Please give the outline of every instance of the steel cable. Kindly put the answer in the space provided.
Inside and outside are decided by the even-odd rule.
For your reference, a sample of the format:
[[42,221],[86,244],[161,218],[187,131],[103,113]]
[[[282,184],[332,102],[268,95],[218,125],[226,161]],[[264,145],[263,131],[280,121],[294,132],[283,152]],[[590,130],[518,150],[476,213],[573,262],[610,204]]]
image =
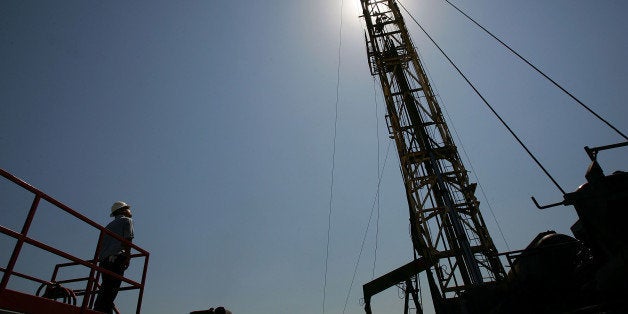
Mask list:
[[378,192],[380,188],[381,180],[388,158],[390,146],[392,141],[389,141],[386,152],[386,156],[384,160],[382,168],[378,176],[377,192],[372,205],[369,217],[362,241],[358,257],[355,265],[353,274],[349,289],[345,301],[344,307],[342,313],[346,313],[345,312],[348,302],[350,295],[355,279],[357,273],[357,269],[359,265],[365,244],[368,232],[369,227],[371,223],[375,205],[379,196]]
[[334,180],[335,164],[336,146],[337,134],[338,116],[340,81],[341,59],[342,38],[343,18],[343,13],[344,1],[341,0],[340,7],[339,43],[338,48],[337,76],[336,89],[335,114],[333,136],[332,165],[331,170],[329,207],[326,250],[324,273],[324,275],[322,309],[322,313],[325,314],[326,292],[328,268],[329,254],[331,231],[331,220],[333,204],[333,196]]
[[397,1],[404,10],[435,46],[454,68],[480,98],[483,102],[521,146],[558,189],[563,195],[567,193],[564,190],[536,157],[522,141],[518,136],[502,118],[478,90],[475,86],[462,72],[459,68],[421,25],[399,0]]
[[472,18],[448,0],[443,0],[454,8],[481,29],[507,49],[532,68],[550,82],[592,114],[616,132],[626,140],[628,140],[628,137],[620,131],[614,126],[609,122],[603,118],[568,91],[525,58],[518,53],[508,45],[501,40],[488,30],[477,22]]

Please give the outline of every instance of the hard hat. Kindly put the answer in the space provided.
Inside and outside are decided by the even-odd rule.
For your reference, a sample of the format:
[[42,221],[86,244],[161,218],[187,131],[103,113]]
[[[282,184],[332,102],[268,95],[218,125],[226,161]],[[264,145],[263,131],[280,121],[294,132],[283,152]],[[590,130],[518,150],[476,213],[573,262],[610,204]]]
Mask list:
[[120,201],[118,201],[114,203],[111,208],[111,212],[110,216],[113,217],[115,213],[119,210],[124,209],[129,209],[130,207],[129,205],[124,202]]

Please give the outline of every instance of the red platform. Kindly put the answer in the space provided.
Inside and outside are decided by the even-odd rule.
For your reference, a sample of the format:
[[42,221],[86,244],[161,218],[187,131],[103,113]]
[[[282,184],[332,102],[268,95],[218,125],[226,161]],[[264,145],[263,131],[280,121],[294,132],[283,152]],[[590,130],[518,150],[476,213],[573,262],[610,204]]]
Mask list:
[[[0,314],[10,313],[27,314],[47,314],[100,313],[90,309],[97,293],[100,274],[105,274],[119,279],[127,286],[121,287],[120,291],[138,290],[138,297],[135,313],[140,314],[143,294],[145,285],[149,256],[149,252],[116,234],[27,183],[0,168],[0,180],[5,179],[31,193],[34,198],[25,221],[20,231],[12,230],[0,224],[0,236],[11,238],[16,242],[8,261],[0,261],[0,265],[7,265],[0,268]],[[88,259],[80,258],[45,244],[29,236],[29,229],[39,207],[41,201],[58,208],[58,213],[64,212],[70,215],[95,229],[99,232],[98,242],[95,246],[95,252]],[[143,267],[140,283],[100,267],[95,262],[99,253],[100,243],[105,234],[117,239],[138,253],[129,256],[137,261],[143,259]],[[51,253],[67,260],[67,262],[55,265],[53,273],[49,279],[38,278],[30,274],[19,273],[13,270],[25,243],[33,248]],[[68,283],[74,283],[85,282],[85,289],[69,291],[69,294],[77,305],[64,303],[38,296],[39,291],[35,294],[29,294],[12,290],[7,287],[11,276],[19,277],[46,287]],[[59,269],[65,267],[82,267],[90,272],[88,277],[61,280],[57,276]],[[51,210],[47,205],[46,210]]]
[[67,304],[44,298],[6,289],[3,293],[2,298],[0,301],[0,310],[3,309],[9,310],[20,313],[36,314],[40,313],[59,314],[77,314],[81,313],[88,314],[96,314],[101,312],[85,309],[82,312],[80,307]]

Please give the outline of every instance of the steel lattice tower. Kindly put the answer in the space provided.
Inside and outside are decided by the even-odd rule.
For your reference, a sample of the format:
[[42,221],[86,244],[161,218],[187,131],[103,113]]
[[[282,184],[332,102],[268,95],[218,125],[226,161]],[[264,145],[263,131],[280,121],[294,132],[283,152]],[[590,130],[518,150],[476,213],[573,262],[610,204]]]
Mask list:
[[436,306],[459,298],[467,290],[504,278],[504,270],[498,258],[495,246],[489,234],[479,209],[479,202],[474,195],[476,184],[471,184],[431,86],[417,53],[412,43],[399,9],[394,0],[360,0],[367,29],[366,42],[369,65],[372,75],[379,77],[387,110],[386,118],[390,133],[397,147],[409,208],[412,241],[416,257],[415,261],[365,285],[364,290],[368,313],[370,309],[370,297],[391,285],[401,282],[406,282],[406,306],[408,294],[413,294],[416,302],[416,291],[412,287],[418,273],[423,271],[427,272],[431,292]]

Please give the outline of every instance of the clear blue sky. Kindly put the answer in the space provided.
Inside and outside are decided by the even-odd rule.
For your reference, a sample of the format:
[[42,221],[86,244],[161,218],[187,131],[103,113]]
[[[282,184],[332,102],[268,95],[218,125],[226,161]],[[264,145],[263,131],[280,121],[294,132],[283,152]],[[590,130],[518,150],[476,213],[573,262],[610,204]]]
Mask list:
[[[329,199],[339,40],[340,1],[280,1],[66,1],[62,2],[4,1],[0,5],[0,166],[96,221],[107,224],[109,205],[120,199],[133,205],[137,244],[152,252],[143,307],[145,313],[182,313],[224,304],[235,313],[321,313]],[[628,4],[622,1],[515,1],[475,0],[456,3],[626,133],[628,129],[626,38]],[[403,1],[518,133],[568,192],[580,186],[588,161],[582,147],[615,143],[622,139],[486,37],[441,0]],[[560,207],[538,212],[528,198],[533,195],[546,204],[563,198],[407,17],[406,19],[438,95],[468,155],[467,168],[475,170],[488,200],[480,193],[484,215],[499,250],[507,250],[487,205],[491,205],[511,249],[521,249],[539,232],[551,229],[567,233],[576,218],[571,208]],[[355,0],[344,2],[335,180],[325,313],[342,313],[377,187],[378,136],[381,166],[388,143],[381,96],[369,74]],[[376,277],[410,261],[412,252],[408,234],[407,209],[396,156],[391,149],[381,187]],[[33,235],[86,258],[92,253],[95,234],[63,215],[44,212],[35,222]],[[361,313],[361,285],[373,278],[375,231],[371,225],[345,313]],[[17,230],[31,200],[2,181],[0,223]],[[401,312],[403,305],[395,290],[374,298],[374,311]],[[18,267],[48,277],[55,258],[20,259]],[[625,168],[627,149],[600,154],[606,172]],[[119,303],[126,314],[134,308],[133,297],[120,296]],[[9,241],[2,239],[2,264],[6,264]],[[127,273],[137,279],[137,263]]]

